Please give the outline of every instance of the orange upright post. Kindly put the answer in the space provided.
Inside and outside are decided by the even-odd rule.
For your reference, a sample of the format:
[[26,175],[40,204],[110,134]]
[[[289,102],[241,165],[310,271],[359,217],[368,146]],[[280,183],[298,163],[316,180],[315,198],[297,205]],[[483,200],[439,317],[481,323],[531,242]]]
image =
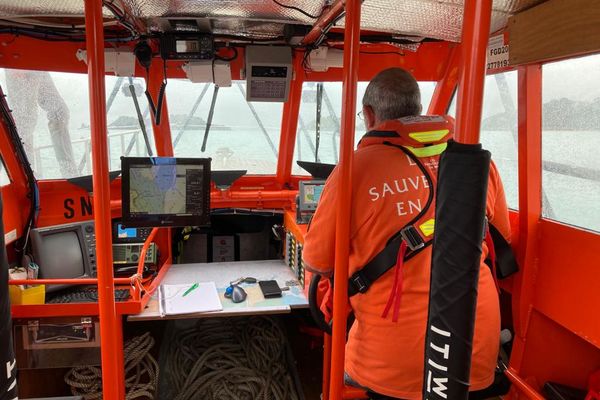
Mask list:
[[535,283],[538,274],[539,240],[539,224],[542,214],[542,67],[538,63],[518,68],[519,97],[518,110],[518,128],[519,192],[519,245],[517,253],[519,263],[522,267],[521,272],[515,276],[515,282],[513,294],[513,316],[515,331],[515,337],[511,356],[510,365],[516,373],[520,372],[523,358],[529,321],[536,288]]
[[358,74],[361,4],[361,0],[347,0],[346,5],[346,16],[343,69],[343,85],[342,98],[346,100],[343,105],[341,119],[340,174],[341,184],[337,196],[336,234],[335,247],[333,319],[330,389],[330,400],[341,400],[343,392],[343,380],[345,357],[347,295],[348,285],[349,251],[351,204],[351,178],[354,143],[356,102]]
[[444,76],[437,82],[427,113],[429,115],[437,115],[446,114],[455,91],[459,76],[460,68],[461,47],[457,44],[451,51]]
[[[297,133],[298,118],[301,100],[303,80],[300,74],[296,74],[295,78],[291,83],[288,101],[284,103],[283,110],[283,117],[281,125],[281,133],[279,147],[279,153],[277,168],[277,180],[281,187],[289,183],[290,181],[295,141]],[[302,56],[295,53],[294,60],[294,65],[296,71],[302,69]]]
[[94,202],[94,216],[96,236],[99,307],[101,338],[101,348],[103,400],[118,400],[123,392],[123,371],[118,371],[123,362],[118,360],[122,353],[122,343],[117,342],[122,335],[118,330],[120,324],[118,323],[114,298],[114,288],[112,264],[111,222],[109,175],[109,164],[107,142],[104,43],[102,0],[85,0],[86,46],[87,50],[90,105],[90,122],[92,138],[92,155]]
[[462,38],[462,67],[458,94],[455,136],[455,141],[466,144],[474,144],[479,143],[481,120],[483,92],[485,80],[487,46],[489,39],[490,25],[492,6],[492,0],[467,0],[465,3]]

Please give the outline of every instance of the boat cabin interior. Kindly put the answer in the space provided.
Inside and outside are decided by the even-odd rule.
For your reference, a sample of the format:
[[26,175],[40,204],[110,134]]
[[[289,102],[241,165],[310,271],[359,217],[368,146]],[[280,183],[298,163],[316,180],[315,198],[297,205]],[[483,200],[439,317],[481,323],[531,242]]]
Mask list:
[[[360,103],[369,81],[386,68],[403,67],[419,82],[423,115],[453,117],[455,142],[489,150],[503,182],[510,214],[511,238],[505,249],[518,267],[497,278],[502,333],[495,383],[484,391],[468,393],[468,384],[453,375],[423,386],[423,399],[600,399],[600,87],[600,0],[176,0],[0,0],[0,175],[3,235],[0,286],[0,357],[7,374],[0,374],[0,399],[137,399],[368,399],[368,393],[344,380],[344,354],[347,329],[349,221],[351,210],[351,169],[354,149],[366,131]],[[334,169],[340,174],[337,208],[332,322],[320,312],[325,279],[305,268],[302,255],[305,236],[326,181]],[[459,360],[468,382],[470,347],[464,353],[446,355]],[[467,190],[447,185],[457,198],[467,199]],[[481,242],[472,253],[481,257]]]

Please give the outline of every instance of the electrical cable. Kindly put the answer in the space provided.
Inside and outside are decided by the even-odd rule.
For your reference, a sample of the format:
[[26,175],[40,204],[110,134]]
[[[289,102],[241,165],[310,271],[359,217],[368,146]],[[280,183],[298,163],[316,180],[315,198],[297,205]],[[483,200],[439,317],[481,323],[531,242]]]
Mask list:
[[[42,40],[51,41],[85,42],[85,34],[83,31],[80,33],[68,33],[38,28],[31,28],[9,27],[0,27],[0,33],[5,33],[12,34],[17,36],[20,35]],[[117,31],[105,31],[105,42],[128,42],[136,38],[129,36],[119,36]]]
[[318,15],[313,15],[305,11],[298,7],[284,4],[276,0],[272,0],[273,2],[281,7],[299,12],[304,15],[310,18],[314,19],[318,19],[322,14],[322,12]]
[[121,10],[115,5],[111,1],[105,0],[102,2],[103,6],[107,8],[113,15],[121,25],[131,33],[133,38],[137,38],[141,35],[137,31],[134,25],[127,20],[125,12]]
[[23,243],[19,246],[15,245],[16,251],[20,254],[24,254],[27,246],[30,231],[35,225],[39,211],[39,191],[33,170],[29,161],[14,120],[2,89],[0,86],[0,113],[8,131],[16,155],[19,162],[23,169],[28,182],[29,190],[28,196],[31,200],[31,204],[29,216],[21,240],[17,243]]
[[[148,332],[142,335],[133,338],[126,342],[124,349],[125,361],[125,378],[126,400],[141,399],[154,400],[158,382],[159,365],[150,352],[155,342]],[[93,366],[73,367],[65,376],[64,380],[71,387],[71,391],[74,396],[82,396],[84,400],[102,400],[102,377],[100,368]]]
[[[299,400],[300,398],[286,364],[287,344],[283,330],[275,319],[267,317],[252,317],[247,319],[241,318],[223,319],[219,318],[199,320],[195,327],[179,331],[169,343],[170,348],[164,354],[168,356],[162,368],[161,388],[164,380],[173,400],[193,400],[197,399],[217,400]],[[161,397],[167,395],[160,392]]]
[[146,80],[147,84],[145,94],[149,104],[151,112],[153,115],[156,126],[160,125],[161,120],[162,116],[162,111],[165,92],[167,84],[167,66],[166,61],[167,60],[163,59],[163,81],[160,86],[157,101],[157,103],[155,104],[150,93],[148,89],[149,75],[149,68],[146,68],[147,78]]
[[[85,25],[65,24],[54,23],[28,18],[23,18],[19,17],[13,18],[8,18],[4,17],[0,18],[0,22],[11,24],[11,26],[28,28],[29,27],[40,27],[52,29],[77,30],[81,30],[85,29]],[[103,24],[104,27],[113,26],[117,25],[119,21],[108,21]]]

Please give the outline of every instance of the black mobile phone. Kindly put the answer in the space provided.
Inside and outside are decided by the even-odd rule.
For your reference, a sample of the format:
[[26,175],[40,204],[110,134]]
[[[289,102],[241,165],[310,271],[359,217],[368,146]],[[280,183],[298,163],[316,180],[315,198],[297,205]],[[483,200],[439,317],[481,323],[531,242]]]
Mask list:
[[261,290],[265,298],[269,298],[280,297],[282,296],[282,291],[278,284],[275,280],[267,280],[265,281],[260,281],[258,282]]

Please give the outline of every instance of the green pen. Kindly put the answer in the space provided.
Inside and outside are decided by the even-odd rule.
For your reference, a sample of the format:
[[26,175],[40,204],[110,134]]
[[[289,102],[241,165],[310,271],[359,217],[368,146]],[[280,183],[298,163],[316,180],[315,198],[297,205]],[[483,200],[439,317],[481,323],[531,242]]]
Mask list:
[[194,289],[198,288],[199,284],[197,283],[195,283],[183,293],[182,297],[184,297],[194,290]]

